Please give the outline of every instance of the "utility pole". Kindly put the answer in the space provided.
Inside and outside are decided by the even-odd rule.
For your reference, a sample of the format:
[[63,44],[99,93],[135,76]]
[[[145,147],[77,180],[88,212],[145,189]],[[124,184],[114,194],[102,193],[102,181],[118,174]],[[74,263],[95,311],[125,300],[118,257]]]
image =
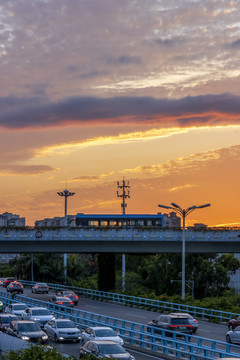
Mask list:
[[122,185],[119,184],[119,180],[117,183],[117,187],[118,189],[122,189],[122,194],[119,194],[118,190],[117,193],[117,197],[119,197],[123,199],[123,202],[121,203],[122,211],[123,215],[125,215],[125,209],[127,206],[126,202],[125,201],[126,198],[130,198],[129,189],[127,194],[126,195],[126,190],[124,189],[129,188],[130,188],[129,183],[129,181],[126,185],[126,182],[124,178],[123,177]]
[[[118,191],[117,192],[117,197],[119,197],[123,200],[121,204],[122,212],[123,215],[125,215],[125,209],[127,206],[126,202],[125,201],[126,198],[130,198],[130,194],[128,189],[127,192],[127,194],[125,188],[129,189],[130,188],[129,183],[128,181],[126,185],[126,182],[124,178],[123,177],[122,185],[119,184],[119,180],[117,183],[117,188],[122,190],[122,192],[120,195]],[[122,290],[124,293],[125,289],[125,272],[126,274],[125,267],[126,267],[125,262],[125,254],[122,254]]]
[[[65,190],[61,192],[57,192],[58,195],[65,198],[65,203],[64,222],[64,226],[67,227],[67,198],[71,196],[75,195],[75,193],[68,190]],[[64,254],[64,276],[65,282],[66,284],[67,274],[67,254]]]

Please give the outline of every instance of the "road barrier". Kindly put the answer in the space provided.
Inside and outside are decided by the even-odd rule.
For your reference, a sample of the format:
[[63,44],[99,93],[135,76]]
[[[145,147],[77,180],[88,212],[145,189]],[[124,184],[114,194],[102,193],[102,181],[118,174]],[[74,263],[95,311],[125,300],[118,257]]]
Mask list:
[[[53,290],[71,290],[82,296],[92,299],[102,301],[106,301],[115,303],[127,306],[136,307],[159,312],[186,312],[197,318],[211,320],[215,319],[220,323],[229,321],[229,320],[238,316],[240,314],[217,310],[210,309],[199,307],[191,306],[183,304],[173,303],[145,298],[139,297],[96,290],[75,287],[57,284],[48,283],[49,288]],[[23,285],[31,287],[36,282],[20,280]]]

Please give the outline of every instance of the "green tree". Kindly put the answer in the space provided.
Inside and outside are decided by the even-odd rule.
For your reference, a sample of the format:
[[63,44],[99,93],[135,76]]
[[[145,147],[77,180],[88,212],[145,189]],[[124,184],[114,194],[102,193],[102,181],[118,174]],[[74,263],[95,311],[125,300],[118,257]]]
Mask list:
[[[131,274],[135,272],[139,275],[130,278],[136,282],[131,284],[132,288],[139,291],[150,292],[158,296],[163,294],[172,295],[181,293],[182,261],[181,254],[159,254],[150,256],[149,255],[138,257],[137,261],[132,256],[126,258],[126,268]],[[199,299],[210,296],[220,296],[227,290],[230,278],[230,274],[234,274],[236,270],[240,267],[240,261],[231,254],[218,255],[216,254],[186,254],[186,285],[188,280],[194,283],[194,296]],[[186,291],[191,295],[192,291],[186,286]]]
[[[63,354],[59,353],[56,349],[57,348],[49,348],[41,346],[34,346],[34,345],[26,349],[18,351],[11,351],[7,354],[2,356],[2,360],[66,360],[66,356]],[[78,358],[71,356],[67,358],[70,360],[75,360]]]
[[[49,348],[42,346],[34,346],[34,345],[26,349],[18,351],[11,351],[7,354],[2,356],[2,360],[67,360],[65,355],[57,351],[56,348]],[[84,360],[97,360],[96,356],[92,355],[86,355],[85,357],[84,355]],[[67,357],[68,360],[75,360],[79,358],[80,357],[71,356]],[[112,360],[116,358],[112,357]],[[102,358],[104,359],[102,360],[106,359],[108,358]]]

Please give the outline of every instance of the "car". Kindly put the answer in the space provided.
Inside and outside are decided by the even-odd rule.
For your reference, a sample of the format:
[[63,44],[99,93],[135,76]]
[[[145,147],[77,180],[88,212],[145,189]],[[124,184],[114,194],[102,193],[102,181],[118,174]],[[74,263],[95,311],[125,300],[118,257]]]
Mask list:
[[19,320],[17,319],[19,318],[15,315],[9,314],[1,314],[0,317],[0,331],[5,332],[8,327],[9,327],[11,321]]
[[[183,315],[161,314],[155,319],[151,321],[146,325],[148,325],[147,330],[148,332],[152,332],[156,334],[162,334],[163,329],[164,330],[170,330],[176,332],[178,337],[184,336],[187,334],[191,336],[193,332],[193,328],[189,321],[188,317]],[[172,336],[172,333],[166,332],[166,336]]]
[[48,294],[49,290],[49,288],[47,284],[45,283],[37,283],[33,285],[32,288],[32,293],[44,293]]
[[117,335],[111,327],[98,326],[96,327],[89,327],[81,332],[81,344],[83,344],[88,341],[91,340],[110,340],[120,344],[123,345],[123,339]]
[[80,342],[81,337],[81,333],[80,331],[72,321],[67,319],[62,319],[58,318],[60,319],[54,319],[50,321],[44,326],[44,330],[48,336],[48,337],[53,339],[56,342],[67,341],[71,341]]
[[226,335],[226,342],[230,343],[239,344],[240,344],[240,326],[238,326],[233,329],[234,330],[229,330]]
[[4,284],[1,286],[6,287],[12,282],[17,280],[16,279],[15,277],[6,277],[8,278],[4,278],[3,283]]
[[240,326],[240,314],[237,318],[233,319],[232,319],[229,321],[227,326],[229,331],[232,330],[233,330],[237,327]]
[[2,312],[4,308],[4,305],[2,301],[0,299],[0,312]]
[[20,282],[14,281],[15,282],[11,282],[6,288],[7,292],[14,293],[23,293],[23,286]]
[[18,321],[11,321],[9,326],[6,331],[7,334],[10,335],[14,336],[26,341],[41,343],[45,343],[48,341],[48,337],[46,333],[42,331],[41,327],[36,322],[32,321],[20,320],[16,320]]
[[66,307],[73,307],[74,305],[72,301],[69,298],[65,297],[56,296],[52,297],[49,301],[51,303],[57,305],[59,305],[61,309],[64,309]]
[[187,313],[169,313],[172,315],[182,315],[187,317],[189,321],[192,326],[193,330],[193,334],[194,332],[195,334],[198,329],[198,320],[196,319],[191,315]]
[[44,327],[48,321],[49,322],[51,320],[55,319],[55,318],[51,312],[50,313],[49,309],[42,307],[27,307],[22,314],[22,319],[25,320],[31,320],[37,323],[42,327]]
[[97,359],[114,357],[114,359],[129,360],[135,360],[135,358],[126,351],[121,345],[109,340],[90,340],[80,347],[80,359],[87,355],[93,354]]
[[16,315],[17,317],[21,319],[22,314],[24,311],[28,306],[24,303],[11,303],[13,304],[9,304],[5,309],[5,313]]
[[74,304],[75,305],[79,304],[78,303],[78,297],[73,291],[65,290],[58,290],[56,293],[57,296],[61,296],[69,298]]

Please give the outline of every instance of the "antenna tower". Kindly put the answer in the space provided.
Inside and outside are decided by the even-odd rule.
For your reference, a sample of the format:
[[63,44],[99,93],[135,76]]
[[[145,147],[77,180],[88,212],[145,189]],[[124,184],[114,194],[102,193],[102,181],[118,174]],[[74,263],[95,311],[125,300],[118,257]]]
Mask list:
[[125,201],[126,198],[130,198],[130,195],[129,190],[127,190],[127,194],[125,190],[130,188],[129,181],[126,183],[125,179],[123,177],[122,184],[121,186],[118,180],[117,183],[117,187],[118,189],[122,189],[122,193],[120,194],[117,190],[117,197],[119,197],[123,199],[122,203],[121,204],[122,210],[122,214],[125,215],[125,209],[127,206],[126,202]]

